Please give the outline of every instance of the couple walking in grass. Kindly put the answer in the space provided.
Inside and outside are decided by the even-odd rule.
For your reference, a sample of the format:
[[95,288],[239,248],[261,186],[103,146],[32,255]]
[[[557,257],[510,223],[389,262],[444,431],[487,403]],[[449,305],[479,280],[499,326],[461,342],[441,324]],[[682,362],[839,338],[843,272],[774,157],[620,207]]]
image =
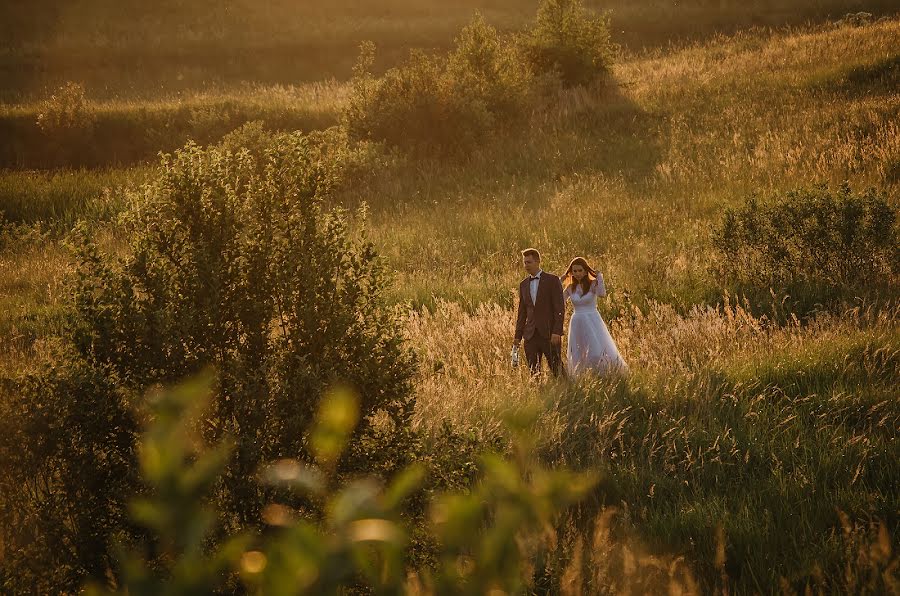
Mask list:
[[561,350],[566,300],[571,301],[574,310],[570,320],[567,347],[567,370],[574,375],[591,371],[601,375],[625,370],[626,366],[597,308],[597,298],[606,295],[602,274],[592,269],[584,258],[578,257],[572,260],[562,279],[541,269],[541,255],[536,249],[530,248],[521,252],[527,277],[520,283],[516,327],[512,355],[513,364],[518,365],[520,348],[523,339],[526,360],[533,375],[540,373],[543,359],[547,359],[551,372],[558,377],[563,371]]

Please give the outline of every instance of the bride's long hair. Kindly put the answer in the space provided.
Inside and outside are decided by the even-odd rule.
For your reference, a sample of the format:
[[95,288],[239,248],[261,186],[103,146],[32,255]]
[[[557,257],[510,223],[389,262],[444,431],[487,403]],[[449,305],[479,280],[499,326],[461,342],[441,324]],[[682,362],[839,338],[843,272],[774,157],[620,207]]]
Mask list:
[[[576,284],[580,284],[582,291],[582,295],[587,294],[590,289],[592,284],[598,277],[597,273],[587,262],[585,258],[579,256],[574,258],[570,263],[563,277],[563,281],[562,285],[573,293],[576,288]],[[576,281],[573,274],[573,266],[579,265],[585,270],[586,274],[580,282]]]

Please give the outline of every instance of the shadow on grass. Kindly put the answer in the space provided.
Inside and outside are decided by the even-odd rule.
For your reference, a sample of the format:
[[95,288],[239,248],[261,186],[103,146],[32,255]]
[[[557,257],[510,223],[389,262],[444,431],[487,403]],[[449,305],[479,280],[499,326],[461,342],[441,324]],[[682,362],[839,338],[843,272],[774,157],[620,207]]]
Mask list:
[[893,55],[882,59],[874,63],[852,67],[814,82],[812,86],[814,90],[838,94],[850,99],[856,99],[884,95],[894,95],[900,87],[900,51]]
[[220,101],[201,106],[173,105],[160,108],[137,107],[96,113],[90,125],[82,128],[45,132],[37,124],[36,114],[0,116],[0,137],[5,141],[0,147],[0,168],[25,169],[92,168],[127,166],[154,160],[159,151],[173,151],[191,140],[204,144],[216,142],[229,132],[250,121],[263,120],[271,130],[311,130],[325,128],[337,122],[337,114],[294,109],[275,108],[271,110],[254,106],[245,106],[233,101]]
[[610,504],[621,509],[621,536],[636,535],[649,551],[687,556],[705,591],[718,584],[721,570],[716,566],[717,528],[722,526],[726,540],[726,575],[737,591],[776,591],[781,577],[804,583],[818,562],[829,583],[840,582],[847,554],[833,539],[840,531],[839,509],[853,519],[880,520],[894,536],[898,528],[896,485],[899,481],[894,444],[900,412],[891,396],[891,383],[898,375],[898,336],[883,335],[872,340],[861,335],[846,342],[822,342],[809,352],[793,348],[763,356],[757,365],[728,371],[704,370],[676,379],[655,378],[637,371],[629,379],[581,381],[548,392],[546,415],[540,427],[541,455],[554,465],[599,469],[606,479],[601,490],[571,519],[578,532],[590,536],[594,518]]

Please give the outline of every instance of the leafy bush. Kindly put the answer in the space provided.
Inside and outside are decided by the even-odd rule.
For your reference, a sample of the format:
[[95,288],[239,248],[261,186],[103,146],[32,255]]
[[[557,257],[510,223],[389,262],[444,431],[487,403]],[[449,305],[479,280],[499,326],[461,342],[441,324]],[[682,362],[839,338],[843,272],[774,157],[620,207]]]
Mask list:
[[133,463],[135,442],[138,425],[126,395],[117,389],[103,370],[90,366],[68,350],[57,355],[56,364],[42,375],[26,378],[18,391],[0,394],[0,401],[4,414],[0,419],[0,531],[3,537],[3,557],[0,561],[0,593],[55,593],[75,590],[85,576],[102,576],[111,565],[108,544],[111,532],[129,534],[125,499],[136,490],[138,479]]
[[234,153],[245,150],[257,157],[262,157],[265,151],[273,146],[278,135],[266,129],[263,121],[255,120],[244,124],[224,135],[218,145],[221,150]]
[[371,74],[375,46],[364,44],[355,72],[352,92],[342,118],[351,138],[381,141],[408,150],[426,150],[437,153],[459,153],[484,137],[523,121],[529,109],[536,106],[535,97],[546,94],[548,80],[553,78],[567,86],[592,82],[608,75],[613,53],[606,18],[593,16],[577,0],[543,0],[535,25],[521,37],[501,34],[479,15],[456,37],[454,50],[446,56],[414,52],[406,64],[390,69],[380,78]]
[[491,129],[492,117],[488,104],[479,95],[480,86],[468,87],[473,80],[458,81],[448,72],[446,58],[414,52],[407,64],[391,69],[381,78],[374,78],[369,71],[374,55],[373,45],[365,46],[355,72],[352,95],[343,115],[343,122],[352,138],[380,141],[408,150],[453,153],[470,146],[481,138]]
[[[95,140],[95,125],[98,117],[87,101],[84,88],[80,83],[68,82],[41,103],[36,120],[36,139],[43,149],[49,163],[55,164],[64,163],[80,151],[84,152]],[[22,142],[10,143],[10,148],[18,147]],[[28,123],[33,131],[34,124]],[[10,138],[19,136],[11,133]]]
[[[120,430],[129,428],[131,415],[124,404],[136,403],[148,387],[181,379],[213,364],[221,371],[210,406],[196,430],[211,443],[230,435],[235,446],[213,495],[229,529],[259,526],[267,494],[252,478],[262,463],[286,457],[310,461],[309,428],[322,390],[337,381],[348,383],[359,392],[361,419],[353,442],[367,448],[350,452],[339,463],[340,472],[374,468],[388,474],[405,464],[411,445],[407,424],[413,405],[411,382],[416,362],[404,344],[398,318],[380,299],[387,282],[384,267],[364,233],[351,232],[350,213],[324,206],[324,199],[340,174],[306,135],[279,135],[261,155],[190,145],[163,159],[157,179],[130,198],[134,205],[121,223],[131,244],[118,259],[104,256],[82,228],[74,238],[79,263],[73,284],[69,341],[73,353],[58,374],[76,379],[66,385],[44,381],[26,388],[16,402],[22,428],[52,424],[74,428],[71,443],[98,460],[91,465],[80,464],[63,444],[48,444],[41,430],[2,436],[2,451],[24,459],[23,473],[37,473],[45,461],[61,461],[75,478],[59,473],[58,482],[71,482],[73,492],[27,493],[10,483],[13,496],[37,509],[48,509],[50,521],[76,514],[90,521],[91,547],[68,541],[66,549],[49,547],[66,536],[50,526],[39,526],[47,547],[36,565],[73,569],[72,575],[103,572],[93,561],[106,556],[102,541],[123,529],[114,514],[118,495],[134,493],[137,487],[122,488],[130,475],[106,483],[105,465],[128,460]],[[71,408],[79,408],[81,430],[66,418]],[[89,484],[91,498],[77,491]]]
[[41,103],[40,109],[37,119],[37,123],[41,130],[47,134],[68,133],[89,131],[93,126],[95,117],[88,104],[83,85],[73,82],[67,82],[48,98]]
[[[214,513],[202,503],[202,497],[215,491],[216,476],[227,471],[228,444],[205,453],[194,448],[189,436],[203,407],[196,402],[207,390],[202,379],[161,394],[155,401],[156,414],[141,443],[141,469],[152,493],[132,502],[132,515],[156,537],[162,556],[155,562],[138,550],[124,551],[119,560],[123,573],[117,594],[212,593],[225,587],[229,569],[237,572],[245,589],[268,594],[333,594],[351,588],[383,594],[400,594],[414,590],[445,594],[483,594],[495,589],[517,594],[533,585],[533,563],[555,542],[548,531],[562,510],[584,497],[595,482],[591,475],[543,469],[524,450],[515,463],[490,455],[482,459],[484,476],[470,493],[443,494],[432,504],[430,529],[440,546],[439,565],[433,569],[409,569],[405,557],[410,540],[402,516],[402,503],[423,483],[425,470],[419,463],[410,465],[386,487],[369,478],[337,483],[333,469],[348,442],[357,419],[358,404],[351,393],[337,391],[320,405],[310,445],[315,462],[282,459],[267,468],[262,480],[320,503],[326,515],[320,522],[281,500],[268,503],[264,514],[269,529],[263,534],[237,533],[211,551],[205,546],[215,523]],[[87,592],[98,595],[106,590],[95,584]]]
[[[394,165],[396,159],[379,144],[365,141],[358,141],[350,138],[343,126],[332,126],[326,129],[312,131],[307,136],[310,161],[328,164],[330,175],[330,190],[336,191],[363,184],[374,179],[377,174]],[[266,151],[270,150],[277,145],[283,134],[266,130],[263,121],[251,121],[237,128],[225,135],[217,146],[222,151],[236,153],[246,151],[257,160],[264,160]]]
[[23,223],[15,223],[7,221],[4,212],[0,211],[0,254],[5,252],[20,251],[29,246],[37,245],[47,240],[50,234],[43,225],[41,221],[30,225]]
[[396,316],[380,302],[387,277],[371,242],[351,234],[348,212],[324,208],[323,200],[340,173],[322,159],[308,136],[285,134],[259,158],[246,152],[232,153],[190,145],[163,160],[161,180],[146,187],[127,223],[136,233],[129,257],[112,266],[96,258],[89,245],[82,251],[83,275],[75,294],[79,325],[75,341],[87,359],[113,368],[125,384],[137,388],[180,378],[212,363],[221,367],[222,374],[207,433],[211,440],[232,432],[237,438],[234,484],[225,492],[235,498],[233,511],[245,524],[259,518],[253,500],[237,494],[261,459],[305,456],[305,431],[322,388],[339,378],[360,390],[363,418],[385,412],[395,426],[403,428],[411,412],[412,355],[404,346]]
[[472,22],[463,29],[455,41],[456,47],[448,56],[447,73],[453,83],[454,92],[469,96],[469,101],[482,104],[489,114],[487,127],[500,128],[520,121],[531,103],[531,97],[535,92],[535,80],[530,70],[524,67],[523,57],[518,47],[511,38],[502,35],[487,23],[479,13]]
[[900,269],[900,246],[896,222],[897,213],[882,194],[872,189],[859,193],[852,192],[848,184],[832,190],[824,185],[788,192],[782,200],[763,203],[752,197],[740,208],[727,210],[712,237],[718,254],[713,267],[719,278],[734,291],[757,297],[766,296],[772,291],[790,294],[801,309],[839,298],[872,294],[894,281]]
[[522,35],[521,44],[531,69],[536,73],[553,73],[559,77],[564,86],[586,85],[606,78],[609,74],[615,51],[610,38],[608,17],[594,15],[584,7],[581,0],[543,0],[539,7],[535,23]]

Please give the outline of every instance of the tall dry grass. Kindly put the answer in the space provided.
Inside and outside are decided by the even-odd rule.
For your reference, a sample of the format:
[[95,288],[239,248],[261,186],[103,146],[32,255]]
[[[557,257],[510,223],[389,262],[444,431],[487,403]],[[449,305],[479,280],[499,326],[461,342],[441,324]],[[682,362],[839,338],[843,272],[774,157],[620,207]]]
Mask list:
[[[665,303],[621,311],[609,326],[631,370],[628,378],[529,379],[525,371],[509,367],[508,356],[514,322],[513,310],[483,303],[471,313],[454,303],[440,303],[435,312],[411,313],[407,325],[409,339],[422,360],[415,425],[432,433],[448,422],[490,444],[505,441],[504,420],[519,409],[537,408],[541,413],[533,435],[541,454],[550,464],[604,471],[607,481],[593,503],[599,517],[604,507],[617,507],[615,529],[594,529],[607,537],[603,551],[571,547],[592,561],[584,566],[585,573],[605,575],[592,585],[602,594],[628,588],[654,592],[670,581],[688,591],[768,592],[783,584],[789,590],[877,591],[897,584],[895,535],[898,498],[892,488],[900,479],[897,468],[899,415],[895,391],[900,365],[899,310],[859,309],[819,317],[808,325],[775,326],[733,302],[721,308],[698,307],[683,315]],[[589,540],[589,524],[582,518],[575,533]]]
[[[726,300],[724,307],[696,306],[684,315],[665,303],[652,303],[645,310],[636,306],[618,311],[607,325],[632,371],[631,383],[665,392],[689,379],[728,374],[738,383],[763,378],[766,367],[780,358],[790,360],[793,366],[834,358],[835,371],[819,371],[826,383],[842,375],[862,375],[872,382],[889,380],[900,358],[897,324],[900,310],[853,309],[840,314],[822,313],[806,324],[774,325],[765,316],[757,317],[739,303]],[[540,398],[538,388],[552,380],[538,381],[530,379],[527,370],[510,367],[509,356],[515,324],[515,310],[495,304],[483,303],[470,312],[457,302],[441,301],[434,310],[410,311],[407,323],[408,339],[420,357],[423,369],[419,381],[418,424],[439,425],[444,418],[460,424],[475,420],[486,420],[491,428],[501,428],[503,412]],[[874,346],[869,352],[855,353],[853,347]],[[595,381],[587,378],[588,387]]]
[[63,329],[60,314],[67,295],[65,277],[71,266],[69,256],[63,248],[48,243],[42,242],[21,248],[15,253],[5,250],[0,253],[0,309],[3,313],[0,324],[0,377],[12,379],[29,370],[36,364],[48,361],[51,355],[48,342]]

